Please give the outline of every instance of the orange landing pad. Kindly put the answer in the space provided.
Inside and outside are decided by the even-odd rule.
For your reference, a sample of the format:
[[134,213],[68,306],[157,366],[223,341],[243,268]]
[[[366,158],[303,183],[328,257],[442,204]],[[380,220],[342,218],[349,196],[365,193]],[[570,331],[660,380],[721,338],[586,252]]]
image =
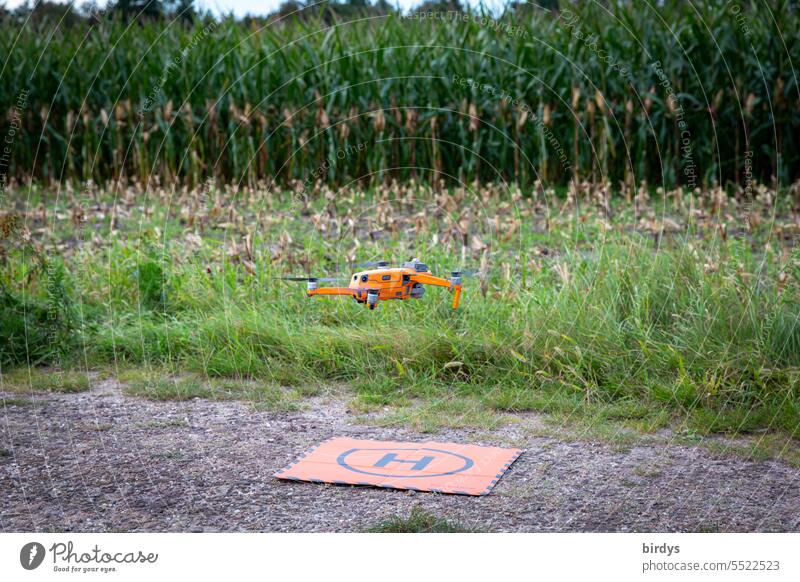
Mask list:
[[523,450],[450,443],[429,442],[421,443],[334,438],[324,442],[275,475],[278,479],[323,483],[361,485],[467,495],[487,495]]

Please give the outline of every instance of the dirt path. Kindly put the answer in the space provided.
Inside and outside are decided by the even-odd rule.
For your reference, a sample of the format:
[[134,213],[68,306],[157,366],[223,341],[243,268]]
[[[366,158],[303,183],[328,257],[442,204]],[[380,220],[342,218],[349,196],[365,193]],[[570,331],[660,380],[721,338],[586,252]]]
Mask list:
[[[114,381],[104,381],[87,393],[35,395],[33,405],[7,405],[0,415],[0,531],[359,531],[392,516],[407,515],[416,504],[438,516],[490,531],[800,531],[800,470],[775,461],[759,462],[714,457],[700,448],[666,445],[644,445],[622,452],[606,445],[526,436],[525,423],[508,426],[490,435],[479,430],[445,430],[435,435],[360,425],[340,401],[320,401],[300,412],[255,412],[248,404],[197,400],[175,403],[153,402],[123,395]],[[519,446],[527,450],[488,497],[471,497],[281,482],[271,475],[317,442],[336,435],[405,440],[439,440]]]

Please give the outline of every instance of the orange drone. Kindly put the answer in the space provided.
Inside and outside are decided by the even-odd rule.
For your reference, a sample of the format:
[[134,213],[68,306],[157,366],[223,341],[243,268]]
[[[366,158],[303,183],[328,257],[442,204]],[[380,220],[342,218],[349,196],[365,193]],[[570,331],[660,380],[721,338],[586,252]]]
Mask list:
[[297,277],[282,277],[283,280],[307,282],[307,296],[312,297],[318,295],[331,295],[350,296],[370,309],[375,309],[379,300],[394,300],[421,299],[425,292],[424,285],[432,285],[449,288],[453,293],[452,308],[457,310],[462,289],[461,281],[463,273],[459,271],[452,272],[449,279],[437,277],[430,274],[427,265],[415,258],[397,267],[391,268],[388,262],[382,261],[360,265],[376,268],[355,273],[350,279],[348,287],[319,287],[318,283],[343,281],[337,278]]

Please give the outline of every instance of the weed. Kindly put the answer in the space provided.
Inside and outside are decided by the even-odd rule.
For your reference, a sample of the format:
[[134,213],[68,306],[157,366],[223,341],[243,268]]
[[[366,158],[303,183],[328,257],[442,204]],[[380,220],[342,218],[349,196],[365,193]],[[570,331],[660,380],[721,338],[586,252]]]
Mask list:
[[367,532],[374,533],[467,533],[480,531],[442,518],[437,517],[418,506],[413,506],[407,518],[398,517],[394,517],[368,529]]

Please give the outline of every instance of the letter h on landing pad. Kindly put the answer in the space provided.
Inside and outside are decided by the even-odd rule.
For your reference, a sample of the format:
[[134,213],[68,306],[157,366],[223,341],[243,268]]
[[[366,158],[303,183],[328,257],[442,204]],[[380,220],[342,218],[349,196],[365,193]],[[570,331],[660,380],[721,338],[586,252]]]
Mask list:
[[428,464],[434,460],[434,456],[424,456],[416,460],[410,460],[398,459],[396,453],[387,453],[372,466],[382,468],[393,462],[414,464],[411,468],[413,470],[423,470]]
[[337,437],[325,441],[276,474],[277,478],[295,481],[323,482],[344,485],[373,485],[378,487],[470,495],[487,495],[520,454],[522,450],[454,443],[383,441]]

